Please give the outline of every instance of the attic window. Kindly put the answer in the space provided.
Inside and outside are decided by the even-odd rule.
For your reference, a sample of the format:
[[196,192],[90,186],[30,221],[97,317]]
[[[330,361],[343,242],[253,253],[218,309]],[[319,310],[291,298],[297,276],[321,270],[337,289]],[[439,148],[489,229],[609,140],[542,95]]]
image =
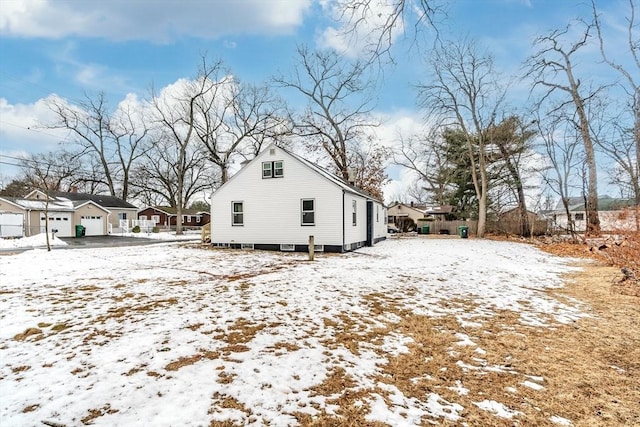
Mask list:
[[281,159],[280,161],[264,162],[262,164],[262,178],[278,178],[283,177],[283,162]]

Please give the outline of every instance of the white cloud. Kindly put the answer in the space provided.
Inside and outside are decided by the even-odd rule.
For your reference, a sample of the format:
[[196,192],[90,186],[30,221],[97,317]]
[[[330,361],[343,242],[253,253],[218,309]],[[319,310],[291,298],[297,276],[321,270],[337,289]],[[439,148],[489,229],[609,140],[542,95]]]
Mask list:
[[11,104],[4,98],[0,98],[0,140],[2,144],[0,155],[9,157],[0,157],[3,162],[0,166],[0,176],[12,176],[18,174],[19,169],[15,166],[19,161],[13,158],[22,157],[32,153],[53,151],[59,148],[61,142],[66,140],[67,131],[41,128],[43,123],[50,122],[53,118],[53,114],[46,104],[48,98],[58,98],[55,94],[46,99],[41,99],[31,104]]
[[3,0],[0,10],[0,34],[24,37],[60,38],[72,35],[105,38],[115,40],[130,40],[139,39],[163,42],[184,36],[194,36],[206,38],[214,38],[229,34],[288,34],[302,24],[305,13],[309,10],[312,0],[286,0],[272,1],[256,0],[214,1],[193,1],[165,0],[160,2],[153,0],[74,1],[33,0]]

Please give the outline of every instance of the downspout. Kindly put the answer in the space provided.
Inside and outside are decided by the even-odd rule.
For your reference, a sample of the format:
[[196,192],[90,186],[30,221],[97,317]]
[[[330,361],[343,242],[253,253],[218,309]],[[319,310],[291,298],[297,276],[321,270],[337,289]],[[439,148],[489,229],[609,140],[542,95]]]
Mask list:
[[342,193],[343,197],[342,198],[342,220],[343,218],[342,225],[342,245],[341,252],[343,252],[344,251],[345,243],[346,225],[345,227],[345,191],[343,188]]

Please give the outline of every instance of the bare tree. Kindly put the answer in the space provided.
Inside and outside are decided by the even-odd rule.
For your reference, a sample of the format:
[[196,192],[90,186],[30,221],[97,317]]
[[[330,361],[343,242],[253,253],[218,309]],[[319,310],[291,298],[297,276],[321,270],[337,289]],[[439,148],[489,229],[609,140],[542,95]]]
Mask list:
[[[418,180],[409,195],[421,202],[425,202],[429,199],[440,205],[445,205],[449,203],[449,194],[454,178],[453,166],[450,162],[445,145],[446,143],[437,129],[433,128],[424,135],[414,135],[406,138],[400,135],[399,140],[400,146],[394,154],[394,163],[411,170],[417,174]],[[425,197],[424,192],[429,196]]]
[[420,103],[428,115],[438,117],[442,126],[454,128],[463,134],[466,142],[467,152],[471,167],[471,175],[478,202],[478,224],[477,233],[478,237],[484,237],[486,226],[489,185],[487,148],[490,136],[488,132],[494,124],[495,118],[504,98],[505,89],[500,83],[500,78],[494,68],[491,56],[479,50],[475,42],[468,40],[446,43],[435,49],[430,59],[431,76],[429,82],[418,86]]
[[142,154],[141,149],[142,143],[147,136],[148,130],[140,111],[135,111],[128,106],[113,112],[108,106],[105,93],[99,92],[94,99],[85,94],[85,100],[73,106],[57,98],[50,98],[47,105],[56,115],[56,121],[43,125],[48,128],[69,130],[73,138],[74,143],[81,147],[82,157],[87,157],[95,172],[89,179],[95,188],[96,180],[98,176],[107,187],[110,194],[127,200],[129,196],[128,184],[129,180],[129,174],[133,164]]
[[194,79],[182,82],[182,87],[176,89],[178,93],[171,93],[166,89],[160,93],[152,92],[152,108],[153,120],[159,128],[160,136],[157,141],[175,147],[171,156],[167,156],[167,166],[172,169],[175,188],[175,204],[177,211],[176,235],[182,234],[182,211],[186,206],[186,191],[189,187],[190,175],[194,166],[189,155],[195,152],[192,148],[200,142],[196,127],[200,125],[199,121],[202,117],[200,113],[200,103],[209,98],[217,89],[220,83],[214,78],[220,67],[220,62],[208,64],[206,58],[202,58],[202,63]]
[[80,180],[83,173],[82,166],[77,153],[73,153],[65,150],[52,151],[52,152],[32,154],[20,161],[20,167],[22,175],[22,180],[33,189],[40,189],[44,192],[55,191],[67,191]]
[[546,113],[539,113],[536,122],[537,132],[542,143],[542,148],[549,162],[548,168],[540,170],[543,179],[549,189],[560,197],[567,219],[567,230],[574,240],[576,238],[574,222],[570,210],[570,198],[572,186],[572,177],[584,162],[583,147],[575,127],[564,124],[568,119],[562,111],[555,110],[552,114]]
[[598,37],[601,54],[606,64],[619,73],[622,79],[620,85],[627,96],[627,106],[632,118],[632,125],[628,127],[619,125],[626,122],[619,116],[613,122],[617,124],[614,131],[617,137],[599,140],[599,145],[607,155],[615,161],[622,176],[618,175],[616,179],[622,184],[631,188],[636,205],[640,205],[640,56],[640,35],[635,17],[635,11],[634,0],[629,0],[629,15],[627,19],[627,35],[628,53],[631,59],[630,66],[626,67],[609,56],[606,49],[603,34],[603,27],[597,9],[595,0],[592,0],[592,6],[594,22]]
[[593,29],[592,24],[587,24],[579,40],[565,47],[563,39],[569,32],[569,26],[562,30],[555,30],[548,35],[539,37],[535,40],[534,45],[539,47],[538,51],[527,60],[528,74],[533,80],[533,87],[544,87],[542,101],[549,100],[552,95],[558,93],[562,95],[559,101],[560,108],[567,104],[571,104],[576,111],[578,130],[584,147],[586,164],[588,169],[586,207],[587,235],[600,235],[600,223],[598,211],[598,194],[597,171],[593,137],[590,128],[590,122],[587,111],[589,101],[597,94],[598,90],[584,94],[582,83],[575,74],[573,59],[579,50],[587,45]]
[[255,156],[266,142],[276,141],[290,133],[283,102],[266,85],[262,86],[242,83],[230,75],[221,76],[224,71],[219,62],[210,78],[214,85],[206,97],[200,98],[196,104],[199,118],[196,122],[195,130],[208,153],[209,159],[220,168],[221,184],[225,183],[229,177],[229,167],[233,156],[238,154],[247,159]]
[[283,87],[293,89],[303,95],[307,102],[305,111],[295,115],[293,119],[296,133],[302,137],[306,148],[312,152],[318,152],[328,157],[336,174],[346,181],[356,180],[354,184],[361,187],[366,186],[370,189],[377,186],[379,191],[385,178],[372,185],[364,182],[361,178],[376,176],[375,172],[362,170],[354,176],[358,166],[378,168],[378,164],[360,162],[358,154],[367,152],[380,154],[383,150],[372,137],[370,130],[379,124],[371,117],[372,103],[369,91],[369,82],[366,78],[366,64],[358,61],[350,63],[346,62],[333,51],[311,51],[304,47],[298,47],[298,61],[290,78],[279,77],[274,80]]
[[[189,205],[194,197],[201,192],[212,188],[217,177],[207,161],[206,153],[196,144],[188,145],[185,150],[170,137],[161,137],[145,153],[144,158],[139,161],[132,174],[132,186],[135,190],[138,198],[149,206],[168,205],[177,209],[181,202],[184,208]],[[179,174],[182,174],[182,190],[178,188]],[[182,197],[178,194],[182,191]]]
[[407,30],[413,27],[412,33],[414,40],[427,28],[436,29],[436,17],[443,12],[444,1],[436,0],[392,0],[384,3],[378,0],[338,0],[337,5],[337,20],[345,25],[342,35],[356,44],[365,39],[365,48],[371,55],[372,60],[379,59],[384,56],[390,56],[390,50],[397,36],[401,34],[407,34]]

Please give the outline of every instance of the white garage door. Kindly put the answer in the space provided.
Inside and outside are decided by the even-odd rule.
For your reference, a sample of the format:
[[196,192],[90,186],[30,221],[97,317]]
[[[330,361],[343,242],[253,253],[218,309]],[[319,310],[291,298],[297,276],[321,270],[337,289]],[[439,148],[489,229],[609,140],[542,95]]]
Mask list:
[[[57,230],[58,231],[54,234],[58,237],[74,237],[75,233],[72,227],[72,213],[65,213],[49,212],[49,231]],[[44,212],[41,216],[40,227],[41,225],[41,232],[45,231],[46,222]]]
[[86,236],[104,235],[103,216],[81,216],[81,224],[86,228],[85,233]]

